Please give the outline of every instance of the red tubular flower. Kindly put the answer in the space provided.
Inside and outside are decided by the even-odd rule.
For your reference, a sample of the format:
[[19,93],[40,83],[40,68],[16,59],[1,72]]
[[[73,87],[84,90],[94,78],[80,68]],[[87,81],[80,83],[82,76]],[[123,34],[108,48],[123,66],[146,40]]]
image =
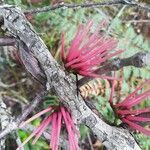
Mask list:
[[[86,26],[80,25],[79,24],[78,30],[73,40],[72,41],[70,48],[65,53],[64,42],[64,33],[62,34],[61,45],[61,57],[65,65],[65,68],[79,74],[83,76],[98,77],[110,79],[112,79],[111,77],[103,76],[101,76],[95,73],[95,72],[100,66],[103,63],[110,58],[117,55],[123,51],[121,50],[111,53],[109,52],[115,49],[117,45],[117,41],[113,38],[107,36],[99,32],[99,28],[97,28],[95,32],[92,35],[90,32],[91,26],[92,28],[93,22],[91,21],[90,20]],[[100,26],[100,27],[105,26],[105,22],[102,22]]]
[[48,112],[52,113],[46,117],[41,123],[32,133],[19,147],[17,150],[18,150],[26,144],[31,138],[35,136],[35,138],[32,143],[33,144],[37,143],[36,142],[42,134],[47,127],[51,124],[52,124],[51,130],[51,134],[50,149],[54,150],[58,150],[58,146],[60,133],[62,124],[65,124],[68,134],[69,148],[71,150],[77,150],[79,149],[78,146],[76,139],[76,137],[75,137],[77,132],[75,129],[75,127],[72,119],[70,114],[65,107],[61,106],[60,107],[56,109],[56,110],[51,107],[48,108],[38,113],[26,121],[22,123],[21,123],[20,127],[22,127],[39,117],[44,114]]
[[133,92],[126,98],[121,102],[116,104],[113,104],[114,85],[114,82],[113,82],[111,94],[109,102],[112,107],[114,111],[117,115],[122,121],[123,122],[127,124],[133,129],[137,130],[149,136],[150,136],[150,130],[145,128],[142,126],[144,122],[150,122],[150,117],[147,115],[150,114],[150,107],[142,109],[136,109],[133,107],[137,105],[145,99],[149,97],[150,97],[150,91],[149,89],[146,91],[140,94],[138,94],[139,89],[140,91],[147,83],[148,85],[150,84],[150,80],[146,80],[142,85],[135,89],[135,91]]

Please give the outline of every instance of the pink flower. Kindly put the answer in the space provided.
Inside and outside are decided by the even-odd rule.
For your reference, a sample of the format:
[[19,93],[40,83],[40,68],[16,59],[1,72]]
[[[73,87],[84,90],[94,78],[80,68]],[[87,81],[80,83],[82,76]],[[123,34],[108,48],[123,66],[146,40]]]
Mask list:
[[65,107],[61,106],[60,107],[53,109],[55,108],[50,107],[38,113],[26,121],[22,123],[21,123],[20,127],[22,127],[39,117],[44,114],[49,112],[50,113],[41,123],[32,133],[19,147],[17,150],[18,150],[26,144],[31,138],[35,136],[35,138],[32,143],[33,144],[37,143],[36,142],[42,134],[47,127],[51,124],[51,134],[50,149],[54,150],[58,150],[59,139],[61,128],[62,125],[65,124],[68,134],[69,149],[72,150],[79,150],[75,135],[77,132],[75,129],[75,127],[72,119],[70,114]]
[[[61,57],[65,65],[65,68],[72,71],[72,72],[77,73],[83,76],[98,77],[110,79],[112,79],[111,77],[103,76],[104,75],[101,76],[95,73],[95,72],[98,68],[102,66],[102,64],[110,58],[117,55],[123,51],[121,50],[111,53],[109,52],[113,50],[117,47],[117,41],[113,38],[107,36],[102,33],[99,32],[99,28],[97,28],[95,32],[92,35],[90,31],[90,30],[93,24],[93,22],[91,21],[89,21],[86,26],[82,25],[79,25],[78,30],[73,40],[72,40],[70,48],[66,51],[65,52],[64,39],[64,33],[62,34],[61,45]],[[105,26],[106,24],[106,22],[102,22],[100,26],[101,27]]]
[[114,82],[113,82],[111,94],[110,99],[109,101],[111,106],[116,114],[124,123],[129,124],[127,125],[133,129],[137,130],[149,136],[150,136],[150,130],[145,128],[143,125],[147,122],[150,122],[150,107],[141,109],[135,109],[135,106],[139,104],[139,103],[143,101],[147,98],[150,97],[150,89],[140,94],[138,94],[139,90],[141,90],[146,84],[148,85],[150,84],[150,80],[146,80],[142,85],[135,89],[135,91],[133,92],[121,102],[117,103],[118,104],[113,104],[113,100],[114,88]]

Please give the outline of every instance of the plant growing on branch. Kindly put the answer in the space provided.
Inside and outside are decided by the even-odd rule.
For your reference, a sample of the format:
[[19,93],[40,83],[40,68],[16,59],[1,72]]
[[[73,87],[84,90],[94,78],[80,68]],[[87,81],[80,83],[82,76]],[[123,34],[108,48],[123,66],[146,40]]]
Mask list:
[[94,22],[90,21],[89,21],[86,26],[84,25],[79,24],[78,30],[72,42],[70,47],[67,51],[63,50],[65,49],[64,44],[64,32],[62,35],[61,53],[61,57],[65,65],[66,69],[71,71],[71,72],[79,74],[83,76],[94,77],[98,77],[108,79],[113,79],[112,77],[96,74],[95,72],[98,68],[102,67],[102,64],[112,57],[117,55],[121,53],[123,51],[121,50],[111,53],[109,52],[113,50],[117,47],[117,40],[111,37],[109,37],[99,31],[102,27],[106,27],[106,22],[101,22],[100,27],[99,27],[95,30],[93,34],[90,33],[90,30]]
[[144,92],[140,94],[138,93],[145,85],[149,85],[150,84],[150,80],[147,80],[140,86],[135,89],[135,91],[130,94],[121,102],[115,104],[113,101],[114,90],[115,86],[115,82],[113,82],[112,87],[110,98],[109,102],[115,113],[121,120],[121,121],[125,123],[130,127],[135,130],[137,130],[141,132],[146,135],[150,136],[150,130],[143,127],[145,122],[150,122],[150,118],[148,114],[150,113],[150,109],[149,107],[141,109],[137,108],[135,108],[137,105],[146,99],[150,97],[150,89],[149,89]]
[[46,128],[51,124],[51,136],[50,145],[50,149],[54,150],[58,150],[59,138],[62,126],[66,125],[65,126],[68,133],[69,149],[72,150],[77,150],[79,149],[78,146],[76,139],[76,136],[77,132],[75,128],[75,126],[70,113],[69,113],[65,107],[61,106],[49,106],[49,107],[43,110],[27,120],[27,121],[21,123],[20,126],[21,127],[22,127],[34,120],[47,113],[51,113],[47,115],[47,116],[41,123],[32,133],[19,147],[17,150],[18,150],[24,146],[31,138],[35,136],[35,138],[32,143],[33,144],[37,143],[36,142],[40,137]]

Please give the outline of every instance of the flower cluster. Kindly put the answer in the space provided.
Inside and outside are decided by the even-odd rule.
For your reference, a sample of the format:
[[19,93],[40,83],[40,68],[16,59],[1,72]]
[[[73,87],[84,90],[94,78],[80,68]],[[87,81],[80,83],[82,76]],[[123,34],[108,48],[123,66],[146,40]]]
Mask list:
[[138,94],[138,93],[146,84],[148,85],[150,84],[150,80],[149,80],[147,81],[146,81],[140,86],[136,88],[134,92],[133,92],[123,100],[123,101],[116,104],[113,104],[113,100],[114,88],[115,85],[114,82],[113,82],[111,94],[110,99],[110,104],[112,107],[117,116],[122,120],[122,122],[126,123],[130,127],[133,129],[137,130],[149,136],[150,136],[150,130],[145,128],[143,125],[147,122],[147,123],[150,122],[150,117],[147,115],[150,114],[150,107],[141,109],[135,109],[135,108],[139,103],[143,101],[149,97],[150,97],[150,89],[149,89],[142,93]]
[[18,150],[26,144],[31,138],[35,136],[35,138],[32,143],[33,144],[37,143],[36,142],[49,125],[51,124],[51,136],[50,145],[50,149],[54,150],[58,150],[59,136],[60,136],[61,126],[65,124],[68,134],[69,149],[72,150],[77,150],[79,149],[78,146],[76,139],[76,132],[74,124],[70,114],[65,107],[61,106],[60,105],[57,109],[56,108],[49,107],[46,109],[38,113],[26,121],[22,123],[21,123],[20,127],[22,127],[39,117],[44,114],[49,112],[50,113],[41,123],[32,133],[19,147]]
[[[65,65],[65,68],[72,71],[73,72],[79,74],[83,76],[95,77],[99,77],[104,78],[111,79],[113,78],[109,77],[103,75],[101,76],[95,73],[96,70],[106,61],[110,58],[117,55],[123,51],[121,50],[111,53],[109,52],[113,50],[117,47],[117,40],[111,37],[109,37],[100,32],[98,27],[92,35],[90,31],[90,30],[93,24],[92,20],[91,22],[90,20],[86,26],[82,25],[79,25],[78,30],[73,40],[72,41],[70,48],[69,48],[66,53],[65,49],[64,38],[64,33],[62,34],[61,45],[61,57]],[[104,22],[102,22],[100,26],[101,27],[105,26],[107,24]]]

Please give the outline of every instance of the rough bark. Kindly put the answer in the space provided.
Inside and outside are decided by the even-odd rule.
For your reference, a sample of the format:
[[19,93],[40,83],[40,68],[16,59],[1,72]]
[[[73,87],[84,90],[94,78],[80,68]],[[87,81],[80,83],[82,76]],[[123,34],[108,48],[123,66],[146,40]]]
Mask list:
[[[129,66],[134,66],[139,68],[147,66],[150,66],[150,53],[146,52],[139,52],[132,56],[127,58],[119,59],[121,58],[116,58],[113,60],[103,65],[103,67],[99,68],[96,72],[96,73],[101,75],[102,74],[106,74],[111,72],[112,71],[116,71],[124,67]],[[93,80],[93,78],[88,77],[85,77],[81,78],[78,82],[78,86],[80,87],[85,84],[91,80]]]

